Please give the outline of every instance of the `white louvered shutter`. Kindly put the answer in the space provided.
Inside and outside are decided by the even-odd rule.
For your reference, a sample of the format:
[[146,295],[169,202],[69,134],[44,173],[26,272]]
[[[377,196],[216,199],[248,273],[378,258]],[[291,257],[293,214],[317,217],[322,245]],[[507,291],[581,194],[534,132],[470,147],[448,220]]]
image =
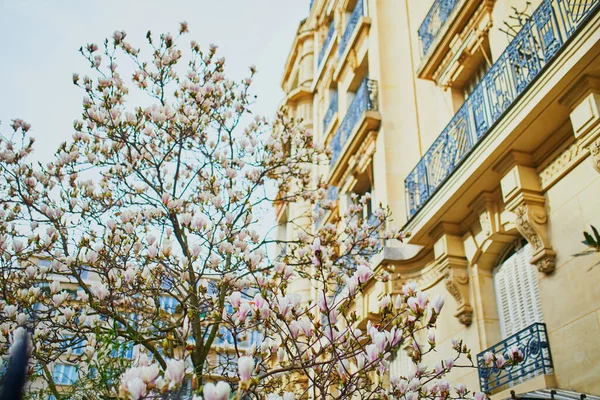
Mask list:
[[390,376],[401,376],[405,377],[409,375],[409,373],[415,369],[415,365],[405,349],[398,349],[395,353],[393,358],[390,363]]
[[502,337],[506,338],[514,334],[536,322],[544,322],[541,306],[536,269],[529,261],[531,257],[531,246],[527,243],[503,261],[494,271],[494,281],[500,321]]

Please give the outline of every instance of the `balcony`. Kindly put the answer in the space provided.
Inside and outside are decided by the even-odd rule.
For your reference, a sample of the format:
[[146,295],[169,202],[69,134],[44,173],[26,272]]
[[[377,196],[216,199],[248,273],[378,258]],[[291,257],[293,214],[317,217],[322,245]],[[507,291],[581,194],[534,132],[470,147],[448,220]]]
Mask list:
[[460,0],[435,0],[432,6],[418,30],[418,35],[421,46],[422,55],[425,55],[439,32],[446,22],[449,16],[459,1]]
[[[548,375],[553,373],[553,366],[546,328],[545,324],[539,323],[535,323],[530,326],[504,340],[496,345],[482,352],[477,355],[477,363],[479,371],[480,389],[483,392],[488,394],[495,389],[508,385],[513,385],[530,379],[541,374]],[[515,345],[523,354],[523,360],[516,365],[500,370],[494,367],[486,367],[483,355],[488,351],[497,354],[502,354],[507,361],[508,359],[508,350]]]
[[345,116],[330,143],[332,151],[332,157],[329,166],[334,167],[342,152],[354,135],[352,135],[365,112],[372,111],[378,111],[377,98],[377,82],[366,77],[361,83],[351,103]]
[[330,124],[332,121],[334,116],[338,111],[338,93],[336,90],[332,95],[329,106],[324,116],[323,121],[323,133],[326,133],[328,129]]
[[599,8],[600,1],[558,0],[544,0],[538,7],[487,73],[449,123],[405,180],[405,187],[409,219],[413,217],[443,184],[469,154],[552,61],[568,41],[591,15]]
[[360,17],[364,15],[363,2],[362,0],[357,0],[355,7],[351,14],[347,24],[344,32],[342,36],[338,50],[338,58],[342,56],[355,29],[360,19]]
[[332,20],[328,29],[327,35],[324,41],[318,56],[318,59],[317,66],[320,67],[324,57],[328,50],[332,41],[333,36],[334,38],[335,29],[335,25],[333,20]]

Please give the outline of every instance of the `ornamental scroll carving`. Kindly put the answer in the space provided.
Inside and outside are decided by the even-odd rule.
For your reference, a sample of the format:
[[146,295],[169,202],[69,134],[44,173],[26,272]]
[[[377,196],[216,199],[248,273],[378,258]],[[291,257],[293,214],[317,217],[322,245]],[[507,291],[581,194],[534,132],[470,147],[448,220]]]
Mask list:
[[530,243],[533,248],[533,256],[530,262],[535,265],[540,272],[549,273],[555,269],[555,253],[550,245],[548,241],[546,229],[547,215],[543,205],[537,204],[529,204],[525,202],[513,209],[516,216],[516,226],[521,235]]
[[591,144],[589,150],[590,148],[590,153],[592,157],[592,160],[594,168],[599,172],[600,172],[600,139],[598,139]]
[[467,270],[466,268],[449,266],[446,270],[445,279],[445,284],[448,291],[455,299],[458,304],[457,311],[454,316],[459,320],[459,322],[467,326],[469,326],[472,322],[473,310],[469,302],[469,289],[468,284],[469,280]]
[[468,263],[464,257],[445,255],[440,259],[433,262],[423,270],[413,273],[408,273],[395,283],[396,291],[399,291],[402,285],[409,281],[414,281],[421,290],[426,290],[431,288],[443,281],[447,290],[458,303],[457,310],[454,315],[461,323],[468,326],[472,323],[473,310],[469,300],[469,280],[467,267]]

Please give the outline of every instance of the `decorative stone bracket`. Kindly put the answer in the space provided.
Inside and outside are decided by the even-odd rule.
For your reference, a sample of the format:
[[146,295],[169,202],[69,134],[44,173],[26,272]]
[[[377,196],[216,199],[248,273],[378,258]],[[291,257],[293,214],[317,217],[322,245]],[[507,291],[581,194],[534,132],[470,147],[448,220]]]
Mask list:
[[448,291],[455,299],[458,304],[457,310],[454,316],[464,325],[469,326],[472,322],[473,310],[469,301],[469,280],[467,268],[467,259],[448,256],[442,262],[447,264],[445,271],[445,284]]
[[600,173],[600,139],[598,139],[590,145],[589,149],[591,154],[594,168]]
[[469,286],[468,261],[465,257],[464,249],[460,233],[460,229],[457,225],[445,223],[441,223],[432,231],[432,237],[435,238],[434,249],[434,254],[437,266],[436,270],[441,271],[447,291],[453,296],[457,303],[457,309],[454,315],[461,323],[468,326],[472,323],[473,309],[470,303]]
[[549,242],[547,231],[547,215],[545,209],[545,197],[541,194],[540,177],[532,166],[531,156],[527,154],[518,152],[512,152],[496,166],[496,171],[504,174],[501,183],[503,199],[507,209],[515,214],[516,218],[515,222],[517,230],[531,245],[533,255],[530,263],[536,266],[540,272],[547,273],[554,271],[556,254]]
[[545,273],[549,273],[553,271],[555,267],[555,253],[549,243],[546,226],[547,219],[547,215],[543,206],[543,197],[542,204],[538,204],[525,202],[520,203],[513,211],[516,216],[516,223],[517,229],[526,240],[530,243],[533,248],[533,256],[529,263],[536,265],[539,271]]

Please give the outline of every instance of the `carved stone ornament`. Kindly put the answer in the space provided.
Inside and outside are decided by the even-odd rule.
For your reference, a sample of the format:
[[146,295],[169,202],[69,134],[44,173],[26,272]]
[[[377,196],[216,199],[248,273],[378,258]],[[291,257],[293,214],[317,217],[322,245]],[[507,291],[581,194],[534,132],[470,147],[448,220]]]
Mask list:
[[600,139],[598,139],[590,145],[590,151],[594,168],[599,172],[600,172]]
[[466,268],[460,268],[449,266],[446,270],[445,284],[448,291],[454,297],[458,304],[457,311],[455,314],[460,323],[469,326],[472,322],[473,309],[469,303],[469,299],[468,276]]
[[491,235],[492,233],[492,229],[489,211],[485,210],[480,214],[479,215],[479,220],[482,230],[486,237]]
[[522,203],[514,211],[516,217],[516,225],[517,229],[526,240],[530,243],[533,248],[533,256],[530,263],[535,265],[540,272],[549,273],[555,269],[555,260],[556,254],[552,249],[548,241],[546,229],[547,215],[542,205]]

